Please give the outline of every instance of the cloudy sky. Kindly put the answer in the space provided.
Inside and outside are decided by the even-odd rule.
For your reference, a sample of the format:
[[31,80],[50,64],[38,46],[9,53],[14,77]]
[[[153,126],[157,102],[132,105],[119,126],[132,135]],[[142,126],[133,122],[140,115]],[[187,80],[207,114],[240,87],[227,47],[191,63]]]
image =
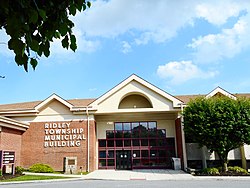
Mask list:
[[47,58],[41,58],[36,71],[31,70],[27,73],[20,67],[16,66],[13,53],[7,49],[5,44],[9,39],[2,30],[0,34],[0,74],[6,78],[0,80],[1,91],[0,98],[0,103],[8,103],[38,100],[42,100],[55,93],[66,99],[79,98],[97,98],[132,74],[136,74],[160,88],[173,95],[192,94],[205,94],[219,86],[232,93],[241,93],[250,92],[250,0],[175,0],[97,0],[92,2],[92,7],[86,11],[72,18],[75,24],[74,32],[77,37],[78,50],[74,53],[61,48],[59,41],[55,41],[51,48],[51,56]]

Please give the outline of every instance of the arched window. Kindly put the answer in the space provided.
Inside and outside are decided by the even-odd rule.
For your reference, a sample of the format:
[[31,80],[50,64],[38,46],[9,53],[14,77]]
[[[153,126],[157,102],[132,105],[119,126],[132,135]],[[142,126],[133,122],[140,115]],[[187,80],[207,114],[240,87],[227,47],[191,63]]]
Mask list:
[[137,94],[132,94],[130,95],[129,95],[123,98],[120,103],[118,108],[121,109],[138,108],[153,108],[153,107],[150,101],[145,97],[141,95]]

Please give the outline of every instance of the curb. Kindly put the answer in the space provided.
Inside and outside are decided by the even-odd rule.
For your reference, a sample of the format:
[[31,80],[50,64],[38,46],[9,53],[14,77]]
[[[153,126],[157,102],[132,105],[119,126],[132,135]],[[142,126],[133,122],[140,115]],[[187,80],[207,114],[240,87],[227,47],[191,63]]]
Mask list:
[[250,180],[250,176],[246,177],[247,176],[194,176],[194,180],[198,180],[196,181],[203,180],[233,180],[242,181],[246,180],[244,181],[248,180],[248,181]]
[[17,184],[25,184],[38,183],[42,183],[57,182],[72,181],[80,180],[84,180],[85,179],[77,178],[66,178],[64,179],[58,179],[38,180],[22,181],[18,181],[4,182],[0,182],[0,185]]
[[224,181],[230,180],[233,181],[248,181],[250,180],[250,176],[194,176],[190,174],[172,172],[164,174],[159,173],[159,174],[152,172],[151,173],[141,172],[127,173],[125,170],[125,173],[111,173],[110,176],[105,176],[107,175],[105,172],[101,171],[103,173],[99,173],[95,174],[90,173],[86,175],[80,175],[62,174],[40,173],[34,173],[26,172],[23,174],[30,175],[37,175],[54,176],[65,177],[65,179],[55,179],[41,180],[19,181],[4,182],[0,182],[0,185],[15,184],[20,184],[41,183],[57,182],[78,181],[90,180],[103,181],[193,181],[205,181],[203,180]]

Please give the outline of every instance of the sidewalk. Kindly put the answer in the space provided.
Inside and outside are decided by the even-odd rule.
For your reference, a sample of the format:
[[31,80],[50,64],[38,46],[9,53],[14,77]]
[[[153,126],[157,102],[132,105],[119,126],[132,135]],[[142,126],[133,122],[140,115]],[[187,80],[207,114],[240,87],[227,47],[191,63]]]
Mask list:
[[92,172],[84,177],[84,179],[93,179],[112,180],[192,180],[194,177],[191,175],[184,172],[180,170],[132,170],[97,170],[93,172]]
[[[86,175],[82,175],[60,174],[52,174],[34,173],[37,175],[50,175],[55,176],[72,177],[72,179],[67,179],[70,180],[80,179],[85,180],[249,180],[250,182],[250,176],[194,176],[181,170],[157,169],[151,169],[147,170],[144,169],[140,170],[97,170]],[[25,173],[28,174],[33,174],[31,173]]]
[[25,174],[36,175],[45,175],[54,176],[69,177],[81,179],[92,180],[190,180],[194,178],[193,176],[180,170],[97,170],[95,171],[85,175],[61,174],[35,173],[26,172]]
[[180,170],[97,170],[95,171],[90,173],[86,175],[82,175],[62,174],[38,173],[32,173],[26,172],[25,174],[45,175],[54,176],[69,177],[66,179],[44,180],[31,181],[11,182],[0,182],[0,186],[2,184],[10,184],[25,183],[40,182],[63,181],[86,180],[128,180],[133,181],[140,180],[144,181],[159,180],[170,180],[174,181],[185,180],[193,180],[197,181],[208,180],[236,180],[234,181],[245,180],[250,181],[250,176],[192,176],[192,175]]

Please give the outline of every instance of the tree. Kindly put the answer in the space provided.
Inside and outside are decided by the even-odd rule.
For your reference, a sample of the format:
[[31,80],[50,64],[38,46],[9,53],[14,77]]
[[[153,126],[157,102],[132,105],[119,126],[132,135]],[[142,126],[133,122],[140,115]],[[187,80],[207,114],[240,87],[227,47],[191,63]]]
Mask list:
[[184,110],[184,130],[186,135],[192,139],[192,140],[200,145],[200,147],[205,146],[212,152],[216,152],[222,162],[224,171],[227,171],[227,159],[229,151],[240,147],[245,143],[250,145],[250,100],[245,98],[240,98],[235,100],[224,96],[219,97],[203,98],[197,98],[188,103],[188,106]]
[[61,39],[61,43],[63,47],[75,51],[77,47],[76,42],[76,38],[72,32],[74,24],[69,18],[70,15],[74,16],[78,11],[80,12],[91,6],[90,1],[80,0],[54,0],[50,1],[44,0],[4,0],[0,2],[0,29],[5,29],[6,33],[10,36],[10,40],[8,42],[8,48],[14,51],[16,64],[24,67],[25,71],[28,71],[28,64],[30,63],[34,70],[38,63],[38,59],[43,55],[47,57],[50,55],[50,45],[53,39]]

